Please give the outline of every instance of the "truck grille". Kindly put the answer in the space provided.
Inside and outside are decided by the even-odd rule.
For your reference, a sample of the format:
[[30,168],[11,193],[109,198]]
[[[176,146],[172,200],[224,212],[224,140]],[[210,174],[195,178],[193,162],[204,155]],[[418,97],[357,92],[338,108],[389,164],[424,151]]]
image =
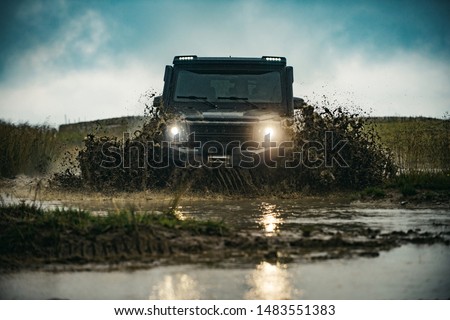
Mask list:
[[253,129],[252,125],[247,124],[219,123],[195,123],[189,125],[190,133],[195,133],[195,139],[203,143],[209,141],[217,141],[222,143],[226,143],[237,140],[241,142],[248,141],[252,140],[253,136]]

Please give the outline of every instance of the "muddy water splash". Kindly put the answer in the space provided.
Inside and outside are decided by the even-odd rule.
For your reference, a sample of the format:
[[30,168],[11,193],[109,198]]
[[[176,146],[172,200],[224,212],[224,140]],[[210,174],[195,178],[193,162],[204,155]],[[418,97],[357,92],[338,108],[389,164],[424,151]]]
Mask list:
[[[84,142],[85,146],[78,154],[79,168],[81,172],[81,177],[70,176],[70,171],[55,176],[55,182],[62,186],[73,184],[102,191],[111,190],[131,191],[152,189],[187,190],[194,192],[205,192],[229,194],[283,194],[296,192],[332,190],[336,188],[354,189],[379,184],[394,174],[396,170],[391,156],[380,144],[375,130],[369,126],[365,118],[342,107],[333,107],[329,105],[318,107],[297,101],[297,113],[285,133],[292,138],[293,146],[288,152],[295,165],[288,168],[281,162],[275,169],[264,166],[248,169],[239,167],[229,168],[222,166],[218,168],[200,167],[180,168],[173,166],[159,167],[153,164],[164,163],[169,154],[162,147],[163,135],[168,121],[177,116],[173,113],[164,113],[159,108],[147,107],[147,119],[141,129],[120,139],[115,137],[88,135]],[[127,160],[120,159],[120,155],[128,155]],[[321,148],[315,147],[316,142]]]

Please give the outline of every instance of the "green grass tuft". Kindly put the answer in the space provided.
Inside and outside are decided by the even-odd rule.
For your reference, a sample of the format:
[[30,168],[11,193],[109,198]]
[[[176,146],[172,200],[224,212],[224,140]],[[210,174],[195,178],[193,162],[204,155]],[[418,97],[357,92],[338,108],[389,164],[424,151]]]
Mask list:
[[430,172],[412,171],[414,172],[405,173],[401,174],[390,181],[389,187],[395,187],[404,189],[406,193],[411,192],[412,189],[424,189],[428,190],[441,191],[450,190],[450,171],[444,172],[445,171],[437,172]]
[[362,193],[363,196],[367,196],[376,199],[384,198],[386,195],[386,191],[379,187],[367,187]]

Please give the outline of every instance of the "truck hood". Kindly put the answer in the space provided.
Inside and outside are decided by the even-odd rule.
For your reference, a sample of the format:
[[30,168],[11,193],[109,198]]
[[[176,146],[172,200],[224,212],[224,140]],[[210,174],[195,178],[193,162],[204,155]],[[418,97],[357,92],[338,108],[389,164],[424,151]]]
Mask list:
[[181,117],[189,121],[237,121],[252,122],[274,120],[278,120],[281,118],[279,114],[275,112],[270,112],[264,109],[238,110],[222,110],[213,109],[205,111],[188,110],[181,112]]

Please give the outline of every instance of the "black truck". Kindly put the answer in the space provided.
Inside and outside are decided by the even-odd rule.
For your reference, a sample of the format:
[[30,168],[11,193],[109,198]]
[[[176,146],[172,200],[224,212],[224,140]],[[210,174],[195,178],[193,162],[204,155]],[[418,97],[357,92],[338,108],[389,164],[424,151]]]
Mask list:
[[292,123],[294,113],[293,80],[293,67],[287,66],[285,57],[265,56],[258,58],[218,57],[198,57],[194,55],[175,56],[172,65],[168,65],[165,70],[163,95],[154,99],[154,105],[175,115],[165,126],[165,138],[171,153],[171,157],[179,165],[186,166],[219,165],[253,167],[269,162],[274,150],[284,143],[286,139],[283,128]]

